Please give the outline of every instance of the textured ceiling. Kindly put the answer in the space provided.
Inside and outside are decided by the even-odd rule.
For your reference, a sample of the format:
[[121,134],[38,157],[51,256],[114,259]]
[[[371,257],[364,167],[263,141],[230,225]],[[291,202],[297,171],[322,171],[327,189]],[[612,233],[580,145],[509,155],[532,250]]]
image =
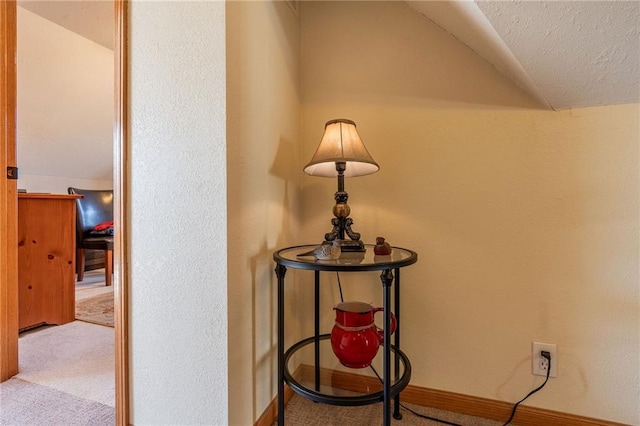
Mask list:
[[[548,108],[559,109],[640,102],[640,1],[553,1],[507,0],[417,1],[407,0],[407,4],[446,30],[492,64],[501,72]],[[113,50],[113,2],[103,0],[47,1],[19,0],[19,5],[53,22]]]
[[530,1],[526,0],[498,1],[481,0],[453,2],[407,1],[409,5],[442,27],[483,57],[542,103],[554,109],[633,103],[640,103],[640,1]]
[[563,108],[640,102],[640,3],[636,1],[631,2],[619,1],[590,2],[585,1],[509,2],[494,2],[480,1],[478,5],[495,29],[554,108]]

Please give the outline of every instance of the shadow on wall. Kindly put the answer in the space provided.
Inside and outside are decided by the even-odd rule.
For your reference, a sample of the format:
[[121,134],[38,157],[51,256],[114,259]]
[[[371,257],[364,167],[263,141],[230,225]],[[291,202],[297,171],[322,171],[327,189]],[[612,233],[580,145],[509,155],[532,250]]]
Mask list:
[[[271,243],[264,237],[257,252],[250,258],[251,284],[251,307],[252,341],[253,406],[254,419],[261,412],[263,405],[270,403],[270,398],[277,386],[277,337],[277,283],[272,256],[275,248],[280,248],[290,245],[297,223],[298,212],[292,210],[292,199],[296,200],[300,198],[300,188],[294,183],[300,180],[296,176],[299,172],[295,160],[297,149],[293,143],[282,137],[269,174],[278,178],[281,184],[282,199],[277,202],[285,208],[280,214],[280,230],[271,235],[277,235],[275,242]],[[295,341],[299,336],[299,326],[290,320],[288,340]],[[285,317],[297,319],[299,307],[295,304],[285,306]],[[292,285],[285,286],[285,293],[296,292]],[[288,275],[290,281],[295,271],[290,271]],[[288,299],[295,300],[294,296],[284,296]],[[245,315],[250,313],[245,311]]]

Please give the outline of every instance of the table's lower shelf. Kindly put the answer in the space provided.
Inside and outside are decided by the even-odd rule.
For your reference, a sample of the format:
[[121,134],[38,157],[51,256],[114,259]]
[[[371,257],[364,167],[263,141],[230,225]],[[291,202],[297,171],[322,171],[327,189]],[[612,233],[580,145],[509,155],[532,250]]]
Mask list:
[[[316,338],[312,336],[300,341],[289,348],[284,354],[284,379],[291,389],[302,396],[317,402],[335,405],[350,406],[364,405],[381,402],[384,398],[382,378],[382,367],[359,369],[351,369],[341,366],[331,350],[330,339],[330,334],[323,334],[318,337],[316,346]],[[406,355],[399,349],[391,345],[391,360],[390,397],[395,397],[408,385],[411,375],[411,365]],[[372,365],[381,364],[383,348],[381,346]],[[291,373],[290,362],[293,356],[302,358],[297,360],[295,372]]]

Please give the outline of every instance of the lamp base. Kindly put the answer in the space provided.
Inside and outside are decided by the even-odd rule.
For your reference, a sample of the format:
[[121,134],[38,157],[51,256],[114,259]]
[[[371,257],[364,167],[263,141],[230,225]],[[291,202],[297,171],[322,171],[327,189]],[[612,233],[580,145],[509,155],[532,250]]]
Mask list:
[[[364,252],[366,251],[364,243],[360,240],[342,240],[340,246],[342,252]],[[333,241],[325,241],[325,243],[331,244]]]

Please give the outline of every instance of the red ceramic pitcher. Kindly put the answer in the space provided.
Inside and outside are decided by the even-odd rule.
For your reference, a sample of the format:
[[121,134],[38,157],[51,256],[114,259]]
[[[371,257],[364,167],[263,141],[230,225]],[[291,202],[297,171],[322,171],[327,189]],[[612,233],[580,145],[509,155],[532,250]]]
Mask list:
[[[374,314],[384,309],[380,307],[375,308],[367,303],[354,301],[340,303],[334,307],[336,314],[336,320],[331,335],[331,343],[333,351],[343,366],[354,368],[364,368],[369,366],[376,355],[379,347],[383,343],[384,335],[383,329],[378,328],[374,322]],[[395,332],[397,323],[395,316],[391,313],[390,335]]]

